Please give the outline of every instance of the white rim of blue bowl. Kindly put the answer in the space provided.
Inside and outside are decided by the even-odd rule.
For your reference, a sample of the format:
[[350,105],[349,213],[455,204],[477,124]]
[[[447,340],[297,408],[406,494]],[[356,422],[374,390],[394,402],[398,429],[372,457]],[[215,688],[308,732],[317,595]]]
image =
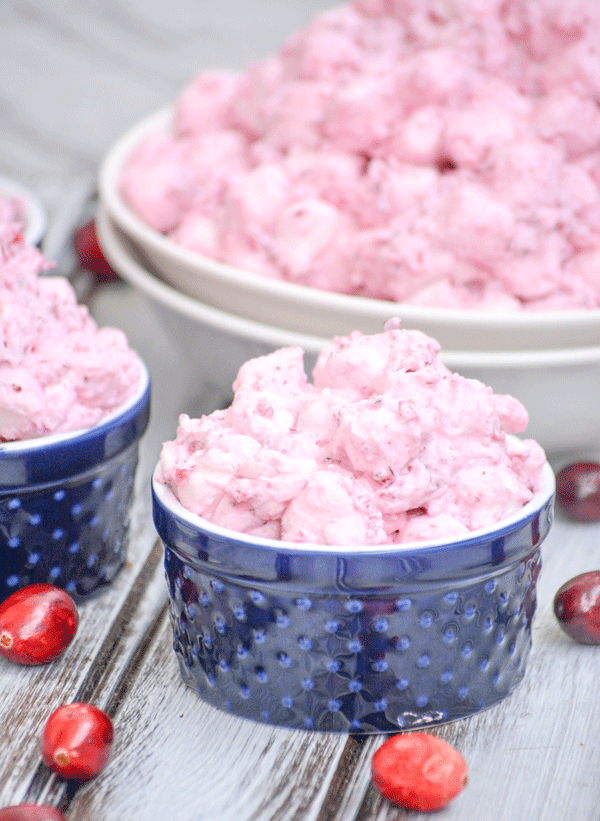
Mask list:
[[324,553],[348,554],[353,552],[382,553],[402,551],[428,550],[433,548],[450,547],[456,543],[467,550],[470,542],[479,542],[487,536],[497,537],[516,528],[520,522],[527,522],[551,499],[555,491],[555,476],[551,467],[547,461],[543,469],[541,487],[529,502],[514,514],[492,525],[478,529],[454,539],[441,538],[433,540],[386,545],[347,546],[329,545],[283,541],[253,536],[221,527],[191,512],[180,503],[168,486],[157,480],[160,465],[156,466],[152,478],[152,487],[162,505],[173,512],[176,517],[188,523],[191,527],[206,531],[222,538],[240,542],[263,549],[271,548],[275,551],[297,553],[302,551]]

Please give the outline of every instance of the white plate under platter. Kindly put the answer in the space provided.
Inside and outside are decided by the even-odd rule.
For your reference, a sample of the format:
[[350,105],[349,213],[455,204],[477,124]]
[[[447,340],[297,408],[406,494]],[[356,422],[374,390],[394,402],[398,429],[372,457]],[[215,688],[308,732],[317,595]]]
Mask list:
[[22,207],[24,223],[23,234],[27,242],[32,245],[39,243],[45,233],[47,222],[46,212],[39,197],[22,184],[10,178],[0,177],[0,196],[14,198],[18,200]]
[[533,351],[600,345],[600,310],[567,310],[515,312],[430,308],[323,291],[292,283],[272,279],[221,263],[186,249],[147,225],[130,210],[119,193],[119,182],[126,162],[132,151],[144,136],[154,133],[166,133],[171,129],[172,109],[166,107],[128,130],[111,148],[101,166],[98,179],[100,200],[113,221],[126,236],[136,244],[143,257],[164,280],[181,292],[226,312],[294,332],[319,337],[345,335],[355,329],[368,333],[378,333],[389,318],[399,315],[405,328],[417,328],[434,337],[448,350]]
[[[200,383],[211,383],[222,393],[228,394],[239,368],[247,359],[266,354],[282,346],[299,345],[305,350],[305,368],[310,375],[319,351],[331,342],[330,338],[299,334],[222,311],[184,294],[164,282],[149,269],[136,248],[111,221],[105,210],[101,209],[97,217],[98,236],[105,254],[116,271],[143,294],[186,361],[192,375]],[[597,399],[600,382],[600,346],[553,350],[529,351],[458,351],[442,350],[441,358],[450,369],[489,385],[498,393],[508,393],[518,398],[529,411],[530,422],[526,435],[537,440],[549,454],[557,455],[568,452],[596,449],[600,444],[600,404]]]

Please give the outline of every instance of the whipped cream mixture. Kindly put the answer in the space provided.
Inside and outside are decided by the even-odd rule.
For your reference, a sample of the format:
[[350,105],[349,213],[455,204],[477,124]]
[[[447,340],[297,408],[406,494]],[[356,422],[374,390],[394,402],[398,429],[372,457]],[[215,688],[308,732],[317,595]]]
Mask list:
[[190,250],[255,273],[331,291],[432,306],[503,310],[586,309],[600,306],[600,4],[596,0],[356,0],[322,14],[288,40],[279,51],[244,72],[203,71],[183,90],[175,103],[172,133],[148,135],[134,152],[122,178],[121,195],[142,220]]
[[111,328],[99,329],[84,306],[78,305],[74,290],[66,278],[43,274],[53,267],[39,251],[24,240],[12,203],[0,201],[0,441],[22,440],[89,427],[116,409],[135,393],[139,385],[140,367],[136,353],[129,348],[124,333]]
[[389,323],[382,334],[367,336],[357,332],[335,339],[331,347],[321,351],[310,384],[303,368],[303,351],[298,347],[285,348],[243,364],[235,382],[232,406],[195,420],[181,415],[176,440],[164,444],[156,478],[169,486],[184,507],[220,526],[258,536],[295,542],[340,545],[374,545],[459,537],[517,512],[539,489],[545,454],[536,442],[506,435],[524,432],[528,422],[527,412],[517,399],[497,394],[480,382],[450,372],[438,358],[439,344],[419,331],[400,330],[395,323]]

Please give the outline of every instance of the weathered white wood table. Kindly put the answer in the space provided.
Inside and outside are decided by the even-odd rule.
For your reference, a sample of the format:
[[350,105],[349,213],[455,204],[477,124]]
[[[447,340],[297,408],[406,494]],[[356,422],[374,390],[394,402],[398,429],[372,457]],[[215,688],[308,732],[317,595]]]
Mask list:
[[[63,658],[46,667],[22,668],[0,660],[0,807],[29,800],[57,805],[74,821],[378,821],[426,817],[404,812],[381,799],[370,784],[370,757],[383,738],[284,731],[234,718],[206,706],[180,682],[169,630],[161,553],[151,523],[149,478],[163,440],[172,437],[179,411],[210,410],[219,397],[203,395],[182,367],[172,367],[177,355],[141,299],[128,285],[112,284],[95,293],[90,304],[100,323],[121,325],[150,367],[154,391],[152,421],[142,449],[128,563],[110,590],[82,607],[79,633]],[[58,249],[59,228],[73,218],[93,183],[98,164],[114,140],[135,121],[165,104],[196,71],[209,66],[242,67],[276,47],[284,37],[330,3],[323,0],[224,0],[216,5],[183,0],[116,0],[112,3],[6,0],[0,6],[0,173],[20,180],[41,194],[50,214],[49,246]],[[551,611],[555,589],[575,574],[600,567],[600,525],[573,525],[559,517],[544,547],[533,648],[525,680],[507,700],[487,712],[435,730],[460,750],[471,768],[468,787],[439,817],[451,821],[561,821],[566,817],[595,821],[600,817],[600,700],[599,696],[600,648],[577,646],[561,633]],[[116,739],[111,763],[99,777],[72,793],[41,764],[38,740],[47,715],[60,704],[74,700],[92,701],[113,715]]]

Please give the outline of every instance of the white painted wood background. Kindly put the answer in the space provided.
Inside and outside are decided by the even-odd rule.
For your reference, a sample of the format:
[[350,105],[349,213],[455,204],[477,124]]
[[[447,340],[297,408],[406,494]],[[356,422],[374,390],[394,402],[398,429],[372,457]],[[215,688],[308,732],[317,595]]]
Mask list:
[[[92,310],[101,323],[120,325],[150,366],[154,391],[152,422],[142,448],[129,561],[110,591],[84,606],[77,638],[61,660],[42,668],[21,668],[0,659],[0,807],[26,800],[56,804],[71,821],[389,821],[428,816],[404,811],[381,799],[370,784],[370,756],[382,739],[278,730],[227,716],[205,705],[180,682],[165,613],[166,587],[150,515],[149,478],[163,440],[172,437],[179,411],[197,412],[204,400],[182,366],[172,368],[175,352],[141,299],[128,285],[114,284],[102,288],[92,297]],[[320,0],[171,0],[163,4],[153,0],[3,0],[0,4],[0,175],[13,177],[38,192],[48,209],[51,228],[73,211],[93,185],[99,162],[114,140],[134,122],[165,104],[199,69],[218,66],[242,68],[277,47],[283,38],[330,4]],[[481,715],[437,729],[439,735],[457,746],[468,762],[471,777],[465,791],[436,817],[449,821],[596,821],[600,816],[600,648],[577,646],[561,633],[552,614],[552,596],[561,583],[579,572],[600,568],[600,525],[572,525],[559,516],[544,548],[532,653],[524,683],[506,701]],[[59,704],[77,699],[93,701],[113,714],[116,736],[113,758],[104,773],[72,794],[40,764],[39,737],[46,716]]]

